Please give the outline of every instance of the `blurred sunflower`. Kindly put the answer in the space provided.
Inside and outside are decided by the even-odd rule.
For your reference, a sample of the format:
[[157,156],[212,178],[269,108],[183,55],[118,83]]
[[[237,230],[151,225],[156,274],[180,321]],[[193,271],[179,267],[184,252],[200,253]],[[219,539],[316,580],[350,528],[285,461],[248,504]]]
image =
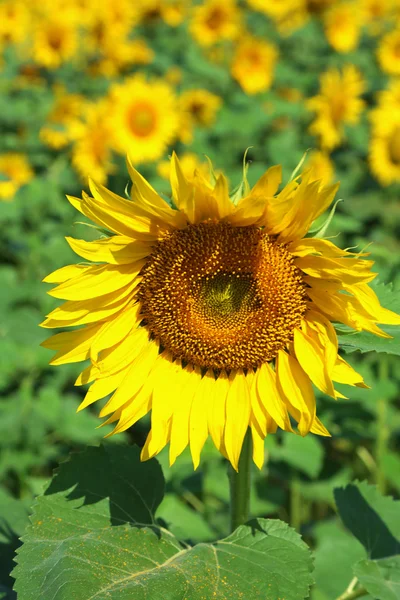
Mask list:
[[34,174],[25,155],[17,153],[6,153],[4,154],[0,154],[0,200],[7,201],[11,201],[20,187],[29,182],[34,176]]
[[193,128],[197,126],[206,128],[213,124],[216,118],[216,114],[222,104],[222,99],[218,96],[204,89],[191,89],[183,92],[179,98],[180,118],[179,138],[185,143],[190,143],[193,138]]
[[382,37],[377,51],[377,55],[380,66],[383,71],[391,75],[400,75],[400,27]]
[[140,5],[140,22],[151,22],[160,19],[172,27],[176,27],[184,21],[188,14],[190,6],[190,0],[144,0]]
[[80,136],[83,126],[82,121],[82,117],[86,101],[82,95],[68,93],[62,85],[55,85],[54,90],[55,96],[54,105],[39,133],[40,139],[48,146],[55,149],[59,149],[67,145]]
[[400,181],[400,106],[390,106],[390,110],[388,110],[389,105],[372,111],[371,118],[373,122],[373,134],[370,141],[369,150],[369,162],[371,171],[381,185],[386,186]]
[[33,44],[33,58],[36,63],[49,69],[56,69],[63,63],[73,58],[77,50],[78,44],[78,36],[76,24],[71,21],[53,13],[50,18],[40,20],[35,29]]
[[113,77],[129,66],[136,64],[148,64],[154,59],[154,54],[143,39],[131,39],[124,30],[116,31],[116,29],[110,29],[106,23],[99,21],[93,27],[88,29],[85,39],[85,47],[90,59],[88,71],[91,75],[96,76],[100,75],[108,77]]
[[328,185],[332,182],[334,175],[334,166],[329,156],[326,152],[317,150],[313,150],[309,155],[307,161],[307,168],[311,169],[311,173],[310,180],[318,180],[322,182],[322,185]]
[[241,18],[241,14],[236,4],[235,0],[225,0],[222,2],[219,0],[205,0],[205,2],[193,9],[193,16],[190,22],[190,31],[195,40],[202,46],[210,46],[224,40],[233,40],[238,37],[242,29]]
[[17,44],[23,42],[27,37],[30,26],[30,15],[25,2],[17,0],[6,0],[0,3],[0,46],[8,44]]
[[313,221],[330,206],[338,186],[322,186],[320,181],[310,181],[309,170],[290,182],[276,195],[281,179],[281,167],[270,168],[250,191],[246,177],[241,183],[246,195],[231,201],[225,176],[205,180],[199,175],[190,182],[184,175],[175,154],[171,166],[172,208],[129,163],[132,200],[127,200],[90,181],[93,197],[69,198],[72,205],[102,228],[110,230],[110,236],[91,242],[66,238],[72,249],[87,262],[63,267],[44,279],[58,285],[48,293],[67,302],[50,313],[42,325],[48,328],[82,326],[76,330],[57,334],[42,344],[57,352],[51,364],[91,361],[75,383],[92,383],[80,409],[112,393],[99,414],[115,425],[114,433],[126,430],[151,410],[151,430],[142,452],[143,460],[154,456],[170,441],[170,464],[189,444],[195,468],[199,465],[201,451],[209,433],[219,451],[237,468],[244,436],[250,425],[253,438],[253,459],[260,468],[264,459],[264,437],[280,428],[293,432],[292,418],[303,436],[310,432],[325,436],[330,435],[316,415],[316,406],[312,383],[333,398],[341,397],[333,382],[365,387],[362,377],[338,355],[338,341],[331,321],[341,322],[353,328],[388,337],[376,323],[400,323],[400,317],[382,307],[368,283],[377,275],[371,271],[372,262],[322,239],[305,237]]
[[128,153],[134,163],[156,160],[162,156],[168,144],[176,138],[179,122],[177,102],[172,88],[165,82],[161,80],[147,81],[139,74],[126,79],[123,84],[114,84],[110,90],[110,117],[113,122],[113,144],[117,151],[124,154]]
[[338,52],[346,53],[356,49],[359,39],[362,22],[360,16],[360,12],[356,4],[351,2],[342,2],[333,5],[324,15],[325,34],[328,41],[333,48]]
[[[208,163],[204,162],[201,162],[196,154],[187,151],[180,156],[180,166],[184,176],[189,182],[194,180],[197,171],[202,177],[207,178],[210,170]],[[169,159],[160,162],[157,166],[157,172],[163,179],[169,180],[171,176],[171,162]]]
[[282,21],[288,17],[292,13],[304,8],[306,4],[305,0],[267,0],[269,1],[261,0],[247,0],[248,5],[255,10],[263,13],[275,21],[278,22]]
[[95,104],[87,106],[85,112],[85,122],[81,130],[80,136],[75,143],[72,150],[72,163],[82,180],[86,183],[89,175],[96,179],[97,182],[104,184],[107,180],[107,176],[114,171],[114,166],[112,163],[112,152],[110,146],[112,124],[109,119],[110,108],[107,100],[103,100]]
[[385,28],[390,20],[394,19],[395,13],[395,4],[393,0],[360,0],[359,8],[364,23],[368,28],[370,34],[375,35],[380,34]]
[[171,27],[176,27],[183,23],[187,17],[189,10],[190,4],[190,0],[160,0],[160,13],[161,19]]
[[344,65],[342,73],[337,69],[331,68],[320,76],[320,93],[307,101],[307,107],[317,114],[309,129],[311,134],[318,136],[324,149],[330,150],[339,145],[344,138],[343,125],[347,124],[352,125],[357,124],[364,106],[364,102],[360,97],[365,89],[365,83],[358,69],[352,65]]
[[378,126],[380,125],[380,121],[384,116],[384,112],[380,112],[379,109],[390,110],[393,108],[400,108],[400,79],[395,79],[390,81],[387,89],[379,91],[377,95],[378,104],[377,109],[370,110],[369,116],[373,123],[374,123]]
[[249,36],[242,39],[236,49],[231,67],[232,76],[237,80],[244,91],[249,94],[254,94],[268,90],[272,83],[275,65],[278,57],[278,52],[276,47],[268,42],[258,38]]

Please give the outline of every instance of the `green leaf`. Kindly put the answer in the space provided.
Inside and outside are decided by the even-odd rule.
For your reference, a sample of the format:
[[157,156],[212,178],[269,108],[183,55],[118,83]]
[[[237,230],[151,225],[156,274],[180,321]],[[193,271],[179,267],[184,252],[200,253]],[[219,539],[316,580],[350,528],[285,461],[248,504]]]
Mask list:
[[400,555],[375,561],[371,560],[364,560],[357,563],[354,568],[354,573],[360,582],[375,600],[400,600]]
[[319,593],[319,597],[324,600],[331,600],[338,597],[348,585],[353,576],[352,566],[358,561],[364,558],[365,554],[362,546],[353,536],[344,529],[338,518],[337,520],[321,521],[314,527],[314,534],[316,539],[315,562],[315,569],[316,589]]
[[155,459],[141,464],[138,449],[118,446],[91,448],[62,465],[44,495],[38,498],[31,524],[24,537],[24,543],[18,554],[18,565],[15,571],[18,600],[35,600],[42,598],[57,600],[136,600],[172,600],[179,598],[198,600],[209,598],[232,600],[248,597],[261,597],[267,600],[301,600],[308,597],[311,580],[312,561],[310,551],[299,535],[285,523],[275,520],[255,520],[239,528],[230,536],[214,544],[200,544],[191,548],[182,544],[169,532],[155,523],[154,514],[161,498],[162,488],[161,472]]
[[303,472],[312,478],[316,478],[322,468],[323,456],[323,448],[317,437],[311,435],[304,437],[292,435],[287,435],[282,438],[282,445],[278,446],[274,446],[271,450],[271,457],[275,460],[281,460],[286,462],[291,466]]
[[0,599],[2,593],[6,593],[5,598],[13,598],[11,590],[13,582],[9,574],[13,567],[13,560],[16,550],[20,544],[19,538],[28,522],[28,510],[24,503],[14,498],[5,491],[0,488]]
[[[338,335],[339,345],[348,353],[358,350],[363,353],[373,351],[396,355],[400,355],[400,326],[392,325],[384,325],[380,327],[392,337],[390,338],[382,338],[367,332],[355,332],[349,328],[346,332]],[[392,285],[377,284],[372,286],[378,297],[383,307],[400,314],[400,294],[394,290]]]
[[348,485],[344,488],[338,488],[334,490],[335,499],[339,513],[345,525],[364,546],[370,558],[375,559],[391,556],[400,553],[400,502],[381,495],[376,487],[364,482],[356,482]]

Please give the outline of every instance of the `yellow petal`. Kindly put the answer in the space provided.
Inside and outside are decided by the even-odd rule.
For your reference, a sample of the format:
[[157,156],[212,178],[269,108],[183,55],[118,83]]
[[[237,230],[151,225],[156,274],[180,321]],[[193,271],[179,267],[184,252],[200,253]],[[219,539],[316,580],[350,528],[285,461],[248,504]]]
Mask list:
[[138,355],[145,349],[149,342],[149,333],[145,327],[140,327],[131,331],[123,340],[112,347],[103,351],[100,356],[100,359],[97,363],[101,378],[105,378],[131,365]]
[[338,341],[335,329],[330,321],[320,313],[310,310],[305,314],[306,333],[316,341],[320,342],[324,349],[325,363],[329,377],[331,377],[332,371],[336,362],[338,350]]
[[226,418],[226,400],[230,384],[228,377],[225,371],[222,370],[217,378],[210,394],[209,402],[207,404],[207,410],[208,428],[214,444],[219,451],[222,451]]
[[84,385],[94,381],[98,375],[98,369],[95,365],[91,364],[86,367],[78,377],[73,385],[78,386]]
[[360,260],[362,259],[342,258],[335,259],[313,256],[306,256],[295,260],[296,266],[309,275],[315,278],[330,279],[335,279],[345,284],[364,283],[368,282],[375,278],[377,274],[370,271],[374,261]]
[[243,370],[240,369],[236,371],[232,371],[229,377],[230,383],[226,401],[226,419],[224,440],[226,452],[233,467],[237,472],[239,459],[244,438],[249,425],[251,411],[249,387]]
[[234,210],[234,206],[230,200],[229,197],[228,183],[224,175],[220,174],[217,179],[215,187],[213,192],[216,200],[217,210],[217,215],[219,219],[223,219],[228,216],[232,214]]
[[250,196],[241,199],[238,203],[235,210],[226,220],[230,223],[237,226],[248,226],[256,224],[261,220],[265,211],[266,203],[266,199],[263,197],[258,197],[254,198]]
[[208,424],[207,419],[208,409],[208,404],[213,395],[215,383],[214,373],[211,369],[203,377],[194,395],[190,413],[189,429],[190,431],[189,435],[190,447],[194,468],[196,470],[200,462],[200,457],[201,451],[208,437]]
[[53,336],[42,342],[40,345],[48,349],[55,350],[58,352],[49,363],[55,365],[85,361],[89,356],[90,348],[91,344],[102,324],[97,323],[78,330],[60,333]]
[[122,370],[104,379],[98,379],[91,385],[84,398],[77,410],[77,413],[98,400],[103,398],[115,391],[125,376],[127,372],[126,370]]
[[132,163],[131,159],[128,156],[127,161],[127,165],[128,171],[132,181],[137,187],[141,196],[154,206],[156,206],[161,209],[170,208],[166,202],[164,201],[150,184],[135,168]]
[[170,438],[172,421],[170,419],[163,428],[162,437],[161,434],[156,442],[153,428],[149,433],[141,452],[141,460],[144,461],[148,460],[152,458],[162,450],[167,444]]
[[267,412],[278,425],[282,429],[288,431],[292,431],[290,420],[285,404],[285,398],[281,396],[277,385],[276,374],[268,363],[264,363],[256,372],[256,391],[261,404]]
[[343,250],[328,240],[317,238],[304,238],[302,239],[291,243],[288,248],[289,251],[292,255],[302,257],[312,254],[322,255],[327,258],[353,257],[368,256],[368,253],[354,253],[344,250]]
[[78,264],[76,265],[69,265],[56,270],[44,278],[42,282],[49,283],[63,283],[69,280],[79,276],[85,273],[90,267],[90,265],[84,265]]
[[306,435],[310,430],[316,415],[315,399],[310,380],[301,367],[295,358],[280,349],[277,359],[277,380],[278,388],[286,399],[288,410],[298,422],[298,427],[299,431],[302,436]]
[[253,422],[250,424],[252,437],[253,447],[253,460],[257,467],[261,470],[263,466],[265,460],[264,441],[265,437],[256,424]]
[[171,160],[170,178],[173,200],[177,208],[186,215],[190,223],[195,223],[194,191],[194,188],[186,179],[184,175],[177,155],[173,152]]
[[329,432],[317,417],[315,417],[315,419],[310,431],[312,433],[326,437],[331,437],[331,435]]
[[151,246],[141,241],[133,240],[129,237],[116,235],[112,237],[89,242],[68,237],[65,238],[74,252],[80,256],[94,262],[112,264],[116,265],[133,263],[147,257],[151,252]]
[[140,321],[139,314],[140,308],[140,304],[136,304],[127,308],[110,321],[105,323],[99,331],[94,339],[91,347],[90,354],[92,360],[97,360],[99,352],[107,348],[111,348],[123,340],[133,329],[137,329]]
[[100,417],[105,416],[118,409],[130,399],[138,392],[145,382],[147,377],[157,358],[159,348],[157,343],[150,341],[146,347],[142,349],[140,353],[134,360],[125,377],[113,395],[100,412]]
[[167,353],[163,352],[158,357],[151,372],[148,377],[153,381],[152,408],[151,417],[151,428],[152,434],[148,446],[148,452],[149,456],[153,456],[159,452],[164,446],[165,435],[167,427],[175,408],[175,404],[179,401],[179,377],[182,367],[172,362],[171,356]]
[[327,370],[323,348],[297,327],[294,331],[294,349],[297,360],[304,371],[315,385],[323,392],[331,397],[335,397],[335,391]]
[[332,377],[335,382],[363,388],[369,388],[369,386],[365,384],[362,376],[351,367],[342,357],[338,356],[338,358],[333,371]]
[[375,293],[368,284],[361,283],[352,286],[348,290],[360,303],[364,309],[371,317],[375,321],[379,323],[386,324],[400,325],[400,315],[397,314],[381,306],[379,299]]
[[253,187],[250,192],[250,196],[255,197],[261,197],[265,199],[269,198],[274,196],[282,180],[282,169],[281,165],[275,165],[267,170],[262,176],[256,183]]
[[188,366],[181,370],[181,388],[179,401],[173,414],[170,440],[169,461],[171,466],[189,443],[189,425],[190,413],[193,400],[201,380],[201,374],[199,369]]
[[128,265],[102,265],[100,266],[94,265],[90,267],[81,275],[63,283],[48,292],[52,296],[66,300],[73,300],[77,301],[88,300],[114,292],[131,284],[138,275],[144,263],[142,260]]
[[76,326],[104,320],[113,316],[116,318],[116,314],[124,309],[130,303],[132,303],[131,293],[136,285],[135,280],[132,285],[97,299],[78,302],[70,301],[65,303],[50,313],[41,326],[47,328],[55,328]]

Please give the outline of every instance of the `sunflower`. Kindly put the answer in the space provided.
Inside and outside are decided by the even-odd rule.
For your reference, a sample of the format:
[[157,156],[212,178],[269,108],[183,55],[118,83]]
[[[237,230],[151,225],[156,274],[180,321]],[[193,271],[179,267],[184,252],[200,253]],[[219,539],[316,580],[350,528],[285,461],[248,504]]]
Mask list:
[[108,77],[113,77],[128,67],[135,64],[148,64],[154,59],[154,53],[147,45],[145,41],[140,39],[131,39],[123,32],[116,36],[115,29],[109,29],[107,25],[100,24],[86,37],[90,40],[88,46],[93,48],[93,52],[88,70],[92,76],[102,75]]
[[29,12],[24,2],[16,0],[6,0],[0,4],[0,46],[11,43],[12,44],[20,43],[24,41],[29,31]]
[[381,40],[377,51],[377,55],[380,66],[383,71],[391,75],[400,75],[400,28],[398,28],[385,35]]
[[25,155],[16,153],[7,153],[3,154],[0,154],[0,200],[9,201],[13,199],[16,193],[21,186],[27,183],[33,178],[34,174]]
[[275,21],[278,22],[288,18],[290,14],[304,8],[306,5],[306,0],[268,0],[267,2],[264,0],[247,0],[248,5],[255,10],[263,13]]
[[128,153],[134,163],[156,160],[162,156],[168,144],[176,138],[179,122],[177,102],[172,88],[162,80],[155,80],[149,83],[139,74],[126,79],[122,84],[114,84],[110,91],[110,116],[113,121],[113,143],[117,152]]
[[271,86],[275,66],[278,56],[278,52],[275,46],[261,39],[249,36],[242,39],[236,49],[231,68],[232,76],[237,80],[244,91],[249,94],[254,94],[265,91]]
[[334,68],[330,69],[320,76],[320,93],[307,101],[307,107],[316,113],[316,117],[310,127],[310,133],[319,136],[323,149],[330,150],[339,145],[344,138],[343,124],[353,125],[358,123],[364,104],[360,97],[365,88],[365,83],[358,69],[352,65],[344,65],[342,72]]
[[360,12],[354,3],[344,2],[336,4],[326,12],[324,19],[325,27],[325,34],[329,43],[336,51],[345,53],[356,49],[359,39],[361,25]]
[[369,162],[371,171],[381,185],[386,186],[396,182],[400,182],[400,106],[391,105],[389,110],[384,106],[372,112],[371,117],[373,124],[373,134],[370,140],[369,151]]
[[114,166],[112,163],[112,152],[110,146],[110,141],[112,126],[108,116],[110,111],[108,102],[103,100],[86,108],[85,124],[82,126],[81,134],[73,146],[72,155],[72,164],[82,179],[86,184],[89,174],[96,179],[97,182],[104,184],[107,180],[107,176],[114,171]]
[[334,175],[334,166],[328,154],[323,151],[315,150],[310,153],[307,162],[307,167],[311,169],[311,179],[317,180],[321,181],[323,185],[327,185],[331,183],[333,179]]
[[190,31],[196,41],[203,46],[210,46],[224,40],[233,40],[238,37],[242,29],[241,22],[241,14],[236,4],[235,0],[225,0],[222,2],[219,0],[206,0],[204,3],[194,8],[193,15],[190,25]]
[[41,128],[39,134],[41,140],[48,146],[55,149],[59,149],[67,145],[71,142],[78,138],[82,131],[82,116],[85,109],[86,101],[82,95],[68,93],[63,85],[55,85],[54,90],[55,98],[53,107],[46,119],[46,123]]
[[189,0],[160,0],[160,15],[163,21],[172,27],[176,27],[180,25],[186,18],[188,13],[188,9],[190,4]]
[[90,180],[91,196],[83,193],[83,199],[68,198],[74,207],[111,234],[93,242],[67,238],[70,247],[87,262],[58,269],[44,280],[57,286],[48,293],[67,302],[50,313],[42,324],[45,328],[81,327],[53,336],[42,345],[57,352],[51,364],[90,361],[75,383],[91,384],[79,410],[112,393],[99,415],[116,424],[113,434],[128,429],[151,410],[151,429],[141,455],[144,460],[155,455],[168,444],[171,465],[189,444],[195,469],[208,434],[236,470],[246,430],[251,427],[255,464],[262,467],[265,436],[279,428],[292,432],[295,421],[300,436],[311,432],[324,436],[330,435],[316,415],[316,404],[312,384],[333,398],[342,397],[334,388],[334,381],[365,388],[362,377],[338,354],[338,341],[331,321],[342,322],[358,331],[365,330],[383,337],[389,337],[376,323],[400,323],[400,317],[382,307],[368,283],[377,275],[371,272],[372,261],[338,247],[329,240],[305,237],[313,221],[329,207],[339,185],[323,186],[320,181],[311,181],[308,170],[277,192],[281,179],[281,167],[271,167],[250,191],[246,177],[242,183],[246,195],[231,200],[224,175],[205,180],[199,175],[190,182],[184,175],[175,154],[171,164],[172,206],[168,204],[128,162],[132,182],[131,199],[125,199]]
[[218,96],[204,89],[190,89],[182,93],[179,99],[180,117],[180,122],[179,138],[185,143],[190,143],[193,138],[193,128],[197,126],[203,128],[207,128],[215,122],[217,112],[222,104],[222,99]]
[[43,19],[37,24],[34,36],[33,47],[33,58],[36,63],[49,69],[56,69],[63,63],[73,58],[77,50],[78,44],[78,37],[76,25],[68,19],[64,19],[61,15],[56,17],[53,13],[50,19]]
[[395,4],[393,0],[361,0],[359,7],[361,11],[363,21],[367,26],[370,33],[377,35],[381,33],[387,25],[388,21],[393,19],[395,14]]

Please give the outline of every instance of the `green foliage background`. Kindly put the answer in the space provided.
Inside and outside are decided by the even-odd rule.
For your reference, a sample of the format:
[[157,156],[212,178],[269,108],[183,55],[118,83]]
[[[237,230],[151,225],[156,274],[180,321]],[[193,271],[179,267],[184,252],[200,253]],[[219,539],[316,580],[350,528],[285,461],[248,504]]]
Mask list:
[[[73,386],[78,372],[77,366],[48,367],[49,352],[39,346],[48,333],[37,325],[55,305],[40,280],[49,272],[77,260],[63,236],[87,237],[92,235],[65,199],[65,194],[79,195],[82,186],[70,163],[69,153],[51,151],[41,143],[38,133],[54,100],[51,84],[63,83],[69,91],[83,93],[92,100],[101,97],[111,82],[105,77],[89,78],[67,63],[54,72],[42,70],[42,83],[22,87],[15,84],[22,65],[17,52],[11,47],[5,49],[0,81],[0,152],[26,152],[36,176],[18,192],[12,202],[0,203],[0,395],[0,598],[11,599],[13,556],[26,525],[34,497],[42,492],[55,467],[72,451],[82,450],[85,445],[98,445],[108,429],[97,430],[96,408],[74,414],[85,392]],[[380,575],[400,566],[378,555],[364,553],[362,535],[351,536],[338,516],[332,489],[358,479],[376,483],[380,491],[400,498],[400,378],[398,343],[342,332],[341,341],[350,361],[361,372],[371,389],[342,390],[350,399],[337,401],[318,396],[319,415],[333,435],[331,439],[277,434],[266,439],[268,461],[261,473],[254,469],[251,509],[253,518],[284,520],[301,533],[316,555],[312,600],[331,600],[344,591],[353,576],[352,566],[357,562],[356,574],[362,583],[370,572],[366,563],[374,561],[373,567]],[[141,71],[163,77],[171,66],[179,66],[184,75],[178,91],[201,86],[224,99],[216,123],[209,129],[197,130],[189,151],[210,156],[217,168],[224,169],[233,185],[240,179],[243,151],[251,145],[249,179],[253,182],[271,164],[282,163],[286,179],[307,149],[318,143],[307,131],[311,116],[303,103],[284,100],[278,91],[283,87],[297,88],[305,98],[318,92],[318,75],[329,66],[358,65],[369,85],[365,98],[372,107],[375,93],[387,84],[374,59],[375,39],[365,35],[356,51],[343,55],[331,51],[319,22],[312,20],[289,37],[281,37],[272,23],[258,13],[246,12],[247,26],[256,34],[275,42],[281,51],[271,91],[247,97],[231,77],[227,65],[211,63],[183,26],[173,30],[161,21],[141,26],[140,31],[156,54],[153,62]],[[333,153],[336,175],[341,182],[340,203],[328,233],[338,245],[363,247],[372,242],[370,249],[379,275],[374,286],[385,307],[400,311],[400,303],[394,294],[400,287],[399,262],[400,205],[398,184],[382,189],[371,176],[366,163],[369,127],[366,113],[358,126],[350,128],[344,144]],[[190,542],[211,542],[228,534],[228,486],[224,459],[207,443],[199,469],[194,473],[188,452],[170,470],[165,451],[159,457],[166,483],[164,499],[156,514],[177,538]],[[122,442],[142,445],[150,423],[145,419],[128,432],[106,441],[105,448],[114,453]],[[109,178],[108,186],[123,196],[127,178],[123,157],[119,157],[117,173]],[[154,164],[144,164],[140,171],[163,193],[169,193],[168,184],[158,176]],[[400,598],[399,592],[389,592],[382,599]],[[40,517],[42,499],[35,509],[35,523]],[[340,510],[345,492],[335,498]],[[177,142],[176,151],[188,150]],[[118,75],[121,81],[128,73]]]

